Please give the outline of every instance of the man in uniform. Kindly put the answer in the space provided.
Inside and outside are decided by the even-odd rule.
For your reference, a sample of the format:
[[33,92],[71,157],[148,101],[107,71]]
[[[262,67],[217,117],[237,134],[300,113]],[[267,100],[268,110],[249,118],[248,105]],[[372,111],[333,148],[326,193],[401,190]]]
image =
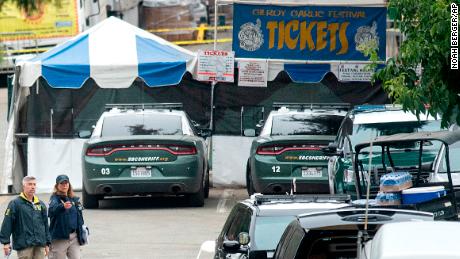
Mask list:
[[[6,210],[0,233],[0,241],[3,245],[4,253],[7,257],[11,252],[11,248],[17,251],[18,259],[43,259],[48,255],[49,247],[51,240],[49,232],[49,227],[47,215],[47,209],[44,202],[40,200],[35,196],[36,184],[36,178],[32,176],[27,176],[23,178],[23,192],[9,203],[7,210]],[[10,239],[12,234],[12,248]]]

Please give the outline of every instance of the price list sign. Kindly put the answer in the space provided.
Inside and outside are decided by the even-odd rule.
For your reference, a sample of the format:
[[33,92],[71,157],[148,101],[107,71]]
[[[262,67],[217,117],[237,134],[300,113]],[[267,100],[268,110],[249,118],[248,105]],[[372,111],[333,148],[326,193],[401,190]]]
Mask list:
[[234,51],[208,50],[199,50],[198,53],[198,61],[197,76],[197,80],[201,81],[222,82],[234,82]]

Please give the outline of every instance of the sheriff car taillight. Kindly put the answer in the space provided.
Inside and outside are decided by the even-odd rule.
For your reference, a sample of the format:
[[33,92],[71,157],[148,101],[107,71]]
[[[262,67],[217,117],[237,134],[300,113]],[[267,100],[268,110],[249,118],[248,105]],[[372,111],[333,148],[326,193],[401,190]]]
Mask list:
[[172,145],[168,145],[167,148],[171,151],[168,151],[175,155],[192,155],[197,153],[197,151],[195,147],[193,146],[186,146]]
[[284,152],[289,151],[306,151],[304,150],[313,151],[317,151],[321,150],[322,146],[307,144],[297,144],[293,145],[285,145],[281,146],[279,145],[261,146],[257,148],[256,153],[259,155],[278,155]]
[[109,154],[113,151],[113,148],[109,146],[105,146],[103,147],[96,147],[88,148],[86,152],[86,155],[89,156],[105,156]]
[[285,148],[282,146],[260,146],[262,147],[258,147],[256,153],[260,155],[276,155],[281,152]]

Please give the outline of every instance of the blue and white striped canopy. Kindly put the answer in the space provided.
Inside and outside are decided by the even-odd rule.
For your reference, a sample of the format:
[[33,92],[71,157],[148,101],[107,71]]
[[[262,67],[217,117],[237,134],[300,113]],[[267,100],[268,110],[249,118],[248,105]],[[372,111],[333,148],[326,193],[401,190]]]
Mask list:
[[29,60],[17,65],[21,67],[20,82],[21,86],[32,86],[37,79],[41,76],[46,79],[50,86],[56,88],[79,88],[91,77],[100,88],[129,88],[137,77],[142,78],[148,86],[153,87],[179,84],[186,71],[193,72],[196,61],[196,54],[171,43],[161,38],[127,23],[117,18],[110,17],[88,30],[58,46]]

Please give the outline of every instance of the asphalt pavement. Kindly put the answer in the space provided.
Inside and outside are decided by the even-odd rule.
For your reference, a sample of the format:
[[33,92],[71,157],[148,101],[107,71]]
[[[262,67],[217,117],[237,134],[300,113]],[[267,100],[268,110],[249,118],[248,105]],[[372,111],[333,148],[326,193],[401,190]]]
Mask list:
[[[216,239],[231,209],[236,202],[248,197],[245,189],[211,189],[210,196],[205,202],[205,206],[201,208],[189,207],[181,197],[142,197],[109,199],[101,202],[101,209],[91,210],[84,210],[85,223],[90,229],[89,245],[82,247],[82,258],[95,259],[164,259],[168,258],[181,259],[195,259],[203,241]],[[3,220],[3,215],[8,203],[14,196],[0,196],[0,209],[1,213],[0,220]],[[47,203],[51,194],[38,194],[39,198]],[[16,253],[12,252],[11,259],[17,259]]]

